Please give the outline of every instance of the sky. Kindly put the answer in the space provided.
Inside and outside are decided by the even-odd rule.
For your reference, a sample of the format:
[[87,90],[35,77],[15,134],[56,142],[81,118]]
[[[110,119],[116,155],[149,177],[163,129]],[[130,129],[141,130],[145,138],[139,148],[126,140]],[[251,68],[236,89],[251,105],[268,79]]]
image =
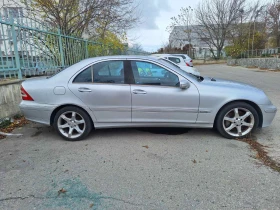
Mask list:
[[200,0],[139,0],[139,8],[141,12],[141,23],[135,28],[129,31],[128,32],[128,38],[130,43],[139,43],[143,48],[145,50],[150,52],[155,51],[161,47],[168,42],[169,33],[166,30],[167,26],[171,24],[171,17],[176,16],[180,13],[180,8],[185,7],[190,7],[195,8]]

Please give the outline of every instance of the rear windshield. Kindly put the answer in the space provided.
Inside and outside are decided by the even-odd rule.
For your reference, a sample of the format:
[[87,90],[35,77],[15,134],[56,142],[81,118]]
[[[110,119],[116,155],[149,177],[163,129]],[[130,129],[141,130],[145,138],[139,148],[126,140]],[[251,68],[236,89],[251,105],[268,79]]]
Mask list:
[[185,59],[187,58],[183,55],[178,55],[180,56],[184,59]]

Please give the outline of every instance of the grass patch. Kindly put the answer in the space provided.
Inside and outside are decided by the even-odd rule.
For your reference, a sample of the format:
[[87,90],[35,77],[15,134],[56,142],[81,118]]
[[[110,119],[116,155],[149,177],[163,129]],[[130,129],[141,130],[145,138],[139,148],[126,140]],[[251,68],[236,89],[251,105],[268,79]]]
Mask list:
[[5,120],[0,123],[0,129],[3,129],[7,127],[11,124],[10,120],[7,119]]

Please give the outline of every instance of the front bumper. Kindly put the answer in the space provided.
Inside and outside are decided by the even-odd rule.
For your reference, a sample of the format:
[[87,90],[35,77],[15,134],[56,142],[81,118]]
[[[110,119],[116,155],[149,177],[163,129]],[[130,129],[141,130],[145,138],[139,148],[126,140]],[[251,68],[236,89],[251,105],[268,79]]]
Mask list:
[[50,125],[50,118],[53,111],[56,107],[57,106],[53,105],[40,104],[33,101],[22,101],[19,106],[21,111],[25,117],[27,119],[31,121],[32,121],[48,125]]
[[262,112],[263,116],[263,122],[262,127],[268,127],[272,122],[275,116],[277,111],[277,107],[275,107],[275,106],[271,104],[272,105],[259,105],[260,108]]

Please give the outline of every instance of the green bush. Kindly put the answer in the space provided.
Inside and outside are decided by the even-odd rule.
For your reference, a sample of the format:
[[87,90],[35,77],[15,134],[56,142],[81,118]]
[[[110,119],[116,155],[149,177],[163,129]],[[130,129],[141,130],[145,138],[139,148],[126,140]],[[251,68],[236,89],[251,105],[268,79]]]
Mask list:
[[5,128],[11,124],[10,120],[8,119],[3,120],[5,121],[0,122],[0,129],[3,128]]

